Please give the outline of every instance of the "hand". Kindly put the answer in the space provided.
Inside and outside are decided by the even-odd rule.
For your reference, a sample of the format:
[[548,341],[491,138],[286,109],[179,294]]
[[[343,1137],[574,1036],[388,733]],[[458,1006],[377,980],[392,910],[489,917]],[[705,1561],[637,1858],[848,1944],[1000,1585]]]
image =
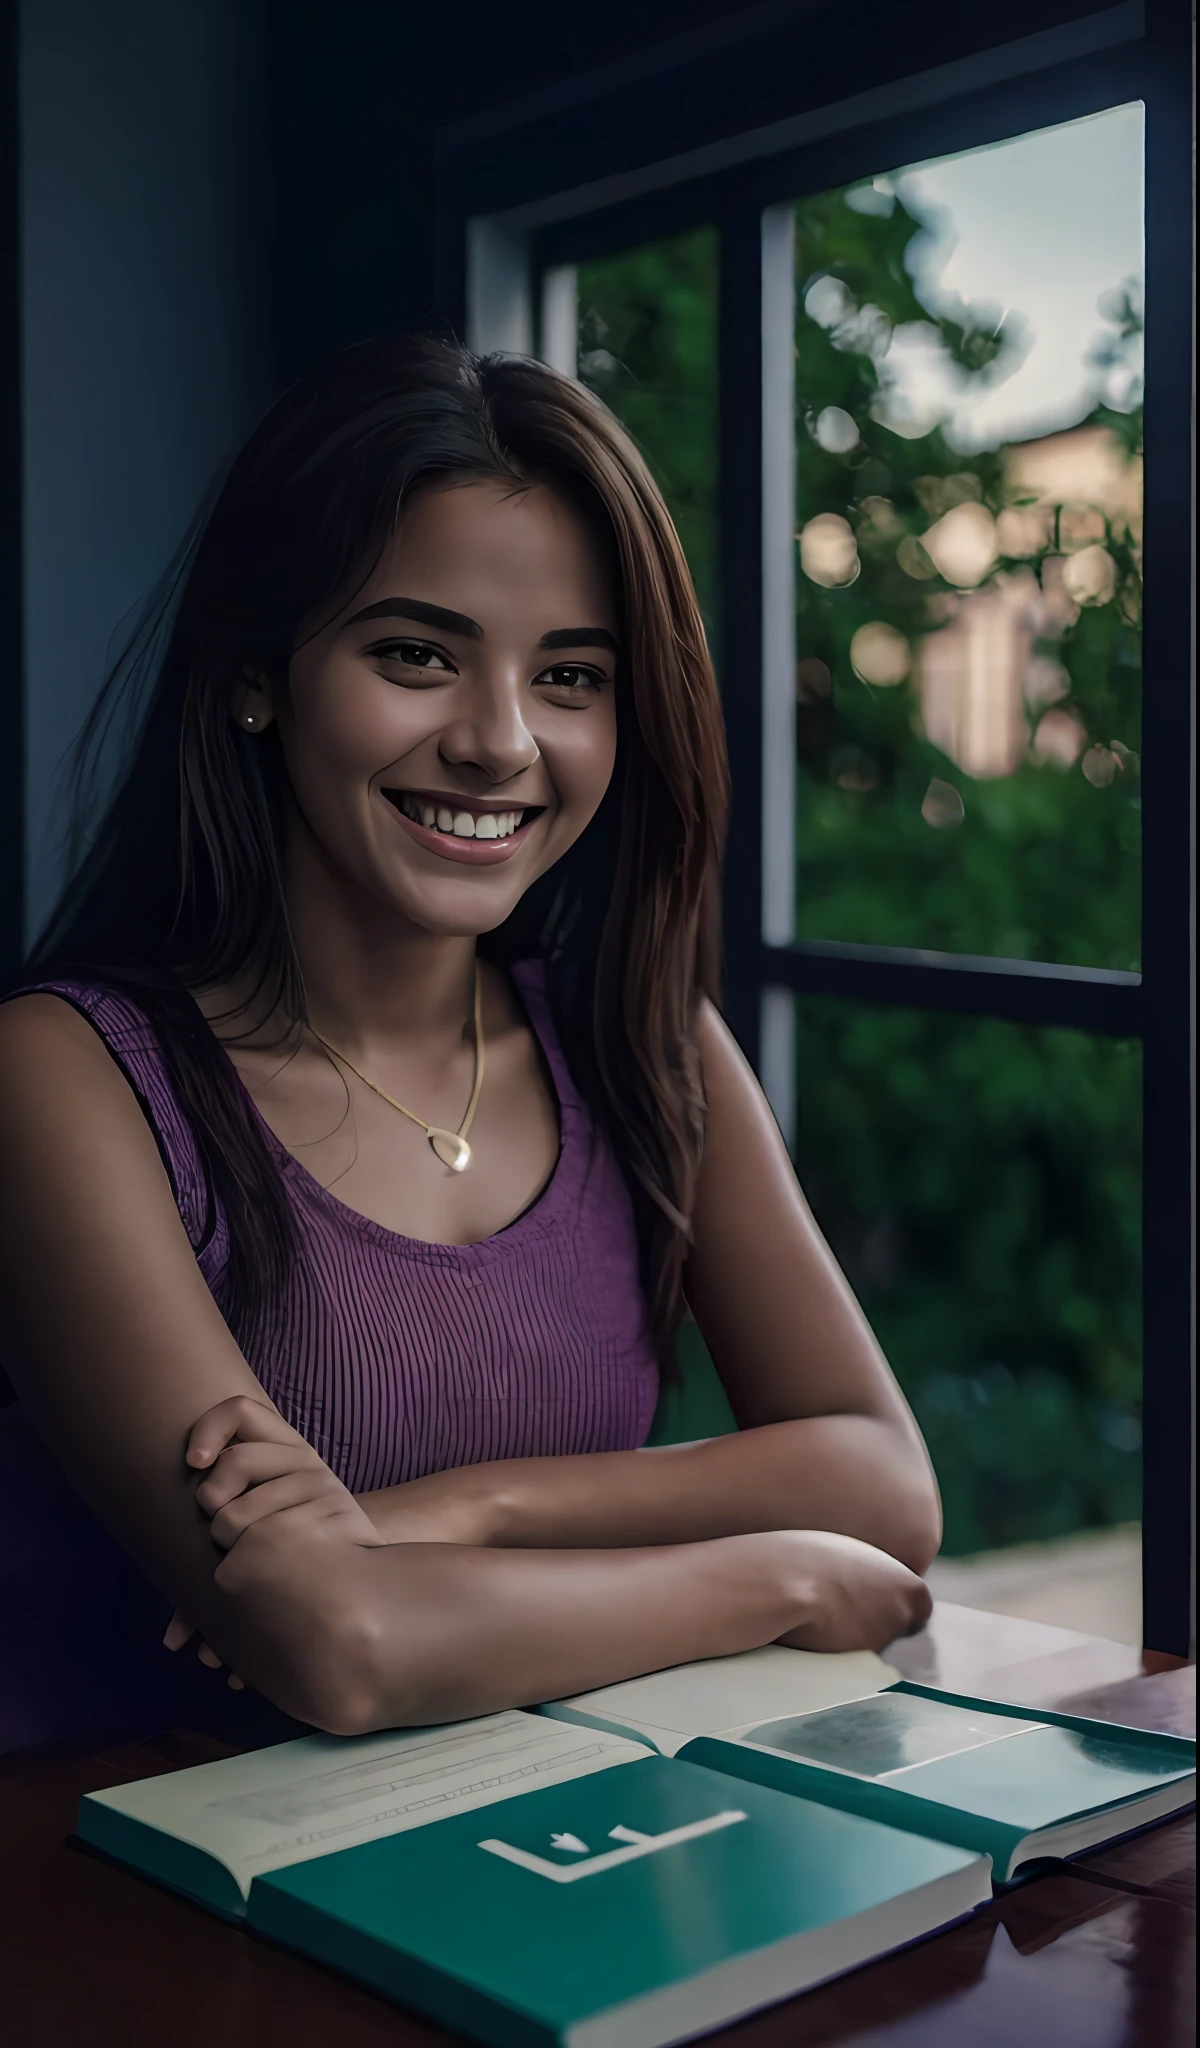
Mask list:
[[805,1576],[804,1596],[810,1617],[778,1639],[786,1646],[823,1651],[881,1650],[899,1637],[915,1633],[928,1620],[933,1601],[923,1580],[885,1552],[855,1538],[819,1531],[796,1531],[792,1566]]
[[303,1510],[303,1523],[359,1545],[376,1546],[384,1540],[358,1502],[307,1441],[264,1401],[248,1396],[233,1396],[205,1413],[190,1430],[186,1455],[188,1465],[207,1473],[196,1488],[197,1505],[210,1517],[214,1541],[227,1551],[254,1522],[284,1511]]
[[[165,1648],[174,1652],[184,1647],[197,1632],[194,1625],[179,1608],[175,1608],[168,1623],[162,1639]],[[199,1660],[211,1669],[218,1670],[222,1668],[223,1660],[202,1636],[197,1644],[197,1653]],[[244,1690],[244,1682],[241,1677],[231,1671],[226,1680],[231,1689]]]
[[[384,1541],[363,1509],[304,1438],[291,1428],[273,1407],[250,1396],[234,1396],[206,1412],[191,1429],[185,1456],[188,1465],[205,1473],[196,1490],[197,1503],[210,1518],[214,1540],[228,1552],[246,1530],[270,1515],[288,1512],[292,1528],[307,1527],[364,1546],[380,1545]],[[163,1637],[165,1647],[175,1652],[197,1633],[190,1620],[176,1608]],[[223,1660],[202,1638],[197,1649],[201,1662],[220,1670]],[[228,1682],[233,1689],[242,1689],[243,1681],[231,1672]]]

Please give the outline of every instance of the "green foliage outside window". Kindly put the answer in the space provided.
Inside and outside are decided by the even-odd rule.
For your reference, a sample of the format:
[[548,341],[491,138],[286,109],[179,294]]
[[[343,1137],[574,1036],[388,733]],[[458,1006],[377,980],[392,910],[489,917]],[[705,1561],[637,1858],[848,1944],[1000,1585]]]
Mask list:
[[[1139,955],[1140,561],[1130,526],[1106,516],[1101,543],[1115,566],[1111,596],[1082,606],[1053,641],[1031,651],[1060,672],[1051,705],[1084,729],[1074,761],[1024,756],[1007,775],[972,779],[922,732],[914,683],[874,688],[856,674],[849,647],[862,626],[882,623],[915,647],[960,601],[920,547],[932,519],[958,502],[1000,513],[1010,497],[1002,452],[963,455],[940,429],[910,439],[888,426],[879,383],[884,327],[924,320],[964,376],[992,376],[1018,342],[1014,324],[926,306],[917,298],[905,255],[923,224],[898,196],[890,212],[862,212],[835,191],[797,209],[797,526],[824,512],[846,521],[861,565],[853,583],[825,588],[798,571],[798,926],[801,935],[1133,968]],[[942,1485],[950,1554],[1130,1519],[1139,1509],[1140,1278],[1140,1069],[1138,1048],[1095,1037],[828,1000],[798,1004],[798,1172],[926,1433]],[[716,238],[707,230],[579,268],[580,372],[630,428],[657,473],[691,559],[707,617],[713,618],[716,486]],[[685,1391],[665,1402],[656,1437],[712,1432],[729,1418],[692,1332],[685,1334]],[[994,564],[1000,576],[1041,578],[1069,540],[1056,513],[1040,547]],[[1140,446],[1140,410],[1091,414],[1132,461]],[[1138,325],[1130,298],[1113,297],[1104,347],[1118,353]],[[855,439],[840,455],[813,431],[827,407],[849,416]],[[843,296],[823,324],[804,309],[817,277],[835,278]],[[934,817],[922,812],[931,784],[948,791]]]
[[[1035,637],[1030,650],[1054,696],[1040,709],[1077,726],[1079,752],[1068,766],[1030,750],[1006,773],[974,779],[922,734],[912,674],[898,686],[874,687],[856,674],[850,648],[860,628],[880,623],[913,651],[962,598],[933,565],[920,537],[955,505],[978,504],[993,516],[1020,509],[1002,449],[963,454],[940,427],[912,439],[886,425],[883,354],[894,327],[919,322],[934,331],[942,358],[967,381],[992,378],[1021,344],[1015,317],[934,314],[916,297],[906,258],[923,224],[897,194],[888,213],[857,211],[854,187],[806,201],[796,209],[797,519],[801,529],[815,515],[840,515],[852,531],[860,571],[846,587],[823,587],[798,569],[799,742],[798,935],[1129,969],[1139,967],[1141,588],[1139,553],[1126,518],[1086,511],[1088,539],[1110,559],[1113,589],[1106,603],[1084,603],[1063,630]],[[987,580],[1037,594],[1070,559],[1072,510],[1047,506],[1044,542],[997,558]],[[1100,404],[1079,425],[1111,434],[1116,465],[1140,455],[1141,407],[1119,414]],[[1137,312],[1119,286],[1103,342],[1110,352],[1139,332]],[[961,823],[930,827],[921,806],[933,779],[961,805]],[[822,446],[817,433],[828,408],[852,423],[853,445],[842,452]],[[1033,738],[1037,707],[1025,714]]]
[[717,236],[712,228],[701,228],[676,239],[578,267],[579,375],[615,412],[645,454],[668,503],[686,553],[699,601],[712,637],[716,589],[717,447]]
[[963,1553],[1136,1518],[1140,1511],[1140,1206],[1139,1163],[1140,1047],[1084,1034],[827,1000],[798,1004],[800,1111],[797,1160],[800,1178],[923,1428],[943,1491],[947,1553]]

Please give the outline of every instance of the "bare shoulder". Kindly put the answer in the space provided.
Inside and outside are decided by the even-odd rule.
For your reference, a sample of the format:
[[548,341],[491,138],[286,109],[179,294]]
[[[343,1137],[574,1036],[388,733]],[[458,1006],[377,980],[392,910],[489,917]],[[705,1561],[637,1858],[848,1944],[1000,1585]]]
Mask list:
[[761,1104],[765,1114],[770,1115],[759,1082],[728,1025],[712,1001],[705,997],[701,1004],[697,1022],[697,1042],[706,1094],[710,1111],[719,1110],[727,1100],[735,1100],[743,1109],[751,1102]]
[[706,1076],[711,1062],[717,1068],[731,1064],[744,1067],[746,1063],[731,1030],[710,998],[704,997],[701,1001],[697,1022],[697,1041]]
[[97,1032],[71,1003],[52,993],[40,991],[14,996],[0,1004],[0,1090],[8,1091],[43,1077],[63,1079],[117,1069]]
[[[697,1037],[706,1101],[706,1127],[698,1190],[697,1231],[710,1221],[724,1235],[734,1232],[768,1199],[777,1213],[790,1212],[799,1196],[794,1170],[772,1109],[754,1071],[730,1029],[713,1004],[705,1000],[698,1019]],[[744,1211],[739,1220],[733,1216],[736,1210]]]
[[21,1174],[32,1158],[51,1151],[65,1163],[83,1145],[127,1139],[141,1152],[149,1133],[128,1082],[98,1033],[70,1003],[43,991],[0,1002],[0,1162],[4,1177]]

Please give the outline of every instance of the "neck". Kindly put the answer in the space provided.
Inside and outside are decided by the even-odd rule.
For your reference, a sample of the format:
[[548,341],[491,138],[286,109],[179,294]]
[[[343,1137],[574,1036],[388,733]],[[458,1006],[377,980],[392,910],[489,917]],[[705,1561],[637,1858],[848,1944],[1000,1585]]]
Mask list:
[[284,855],[284,889],[292,935],[303,975],[310,1019],[317,1032],[351,1057],[369,1059],[373,1050],[394,1050],[399,1040],[415,1045],[470,1032],[473,1007],[476,949],[475,936],[430,933],[357,887],[334,868],[304,828],[289,833]]

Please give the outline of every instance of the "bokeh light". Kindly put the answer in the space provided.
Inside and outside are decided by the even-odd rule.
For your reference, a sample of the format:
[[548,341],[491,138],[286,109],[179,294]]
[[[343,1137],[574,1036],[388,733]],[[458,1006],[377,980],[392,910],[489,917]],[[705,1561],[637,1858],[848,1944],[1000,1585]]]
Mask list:
[[1117,583],[1117,565],[1112,555],[1102,545],[1089,545],[1077,553],[1067,556],[1063,562],[1062,575],[1063,586],[1070,596],[1082,605],[1100,605],[1108,603],[1115,594]]
[[901,541],[896,552],[897,563],[906,576],[917,581],[927,581],[936,576],[937,570],[922,543],[916,536],[909,534]]
[[854,532],[847,520],[838,513],[820,513],[806,523],[799,536],[801,567],[810,581],[824,588],[846,587],[856,581],[861,567]]
[[815,657],[809,657],[799,660],[796,669],[796,693],[798,702],[802,704],[813,704],[829,698],[832,690],[832,678],[830,669],[825,662]]
[[858,628],[850,641],[850,659],[855,672],[864,682],[880,687],[893,687],[903,682],[910,672],[912,665],[912,650],[907,637],[895,627],[882,621],[871,621]]
[[1064,709],[1051,709],[1038,722],[1030,750],[1034,762],[1053,765],[1066,769],[1072,766],[1086,746],[1088,737],[1086,729],[1076,714]]
[[955,786],[939,778],[932,778],[930,782],[921,806],[921,814],[926,823],[937,830],[961,824],[965,816],[965,807],[961,793]]
[[938,572],[949,582],[959,587],[973,587],[979,585],[995,563],[999,552],[996,523],[991,513],[981,503],[966,501],[952,508],[923,535],[922,544]]
[[813,427],[814,438],[827,453],[846,454],[858,444],[860,436],[858,427],[850,413],[837,406],[827,406],[818,414]]

